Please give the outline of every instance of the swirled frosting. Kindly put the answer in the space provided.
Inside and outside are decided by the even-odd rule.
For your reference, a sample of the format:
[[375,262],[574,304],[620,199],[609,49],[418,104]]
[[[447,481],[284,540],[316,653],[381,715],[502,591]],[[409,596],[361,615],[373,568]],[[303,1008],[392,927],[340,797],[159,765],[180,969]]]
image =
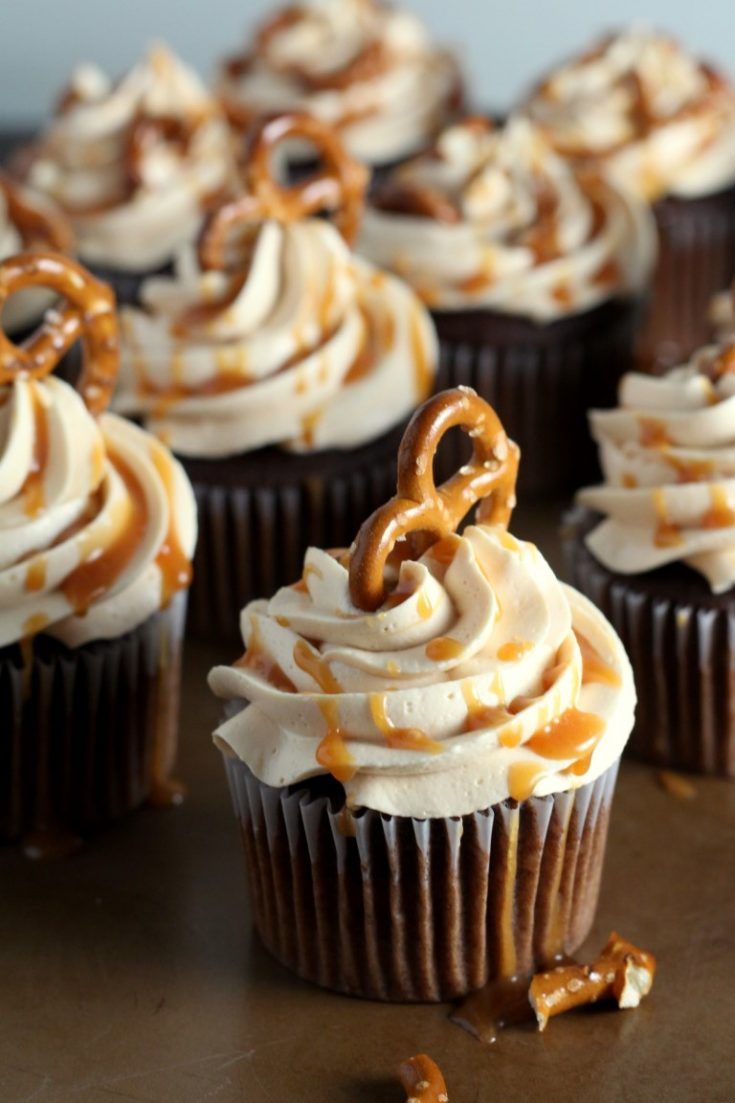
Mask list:
[[274,443],[296,451],[354,447],[373,439],[404,419],[431,390],[438,359],[435,334],[429,316],[407,286],[353,256],[335,228],[319,218],[284,224],[268,219],[257,229],[249,267],[239,274],[200,270],[191,252],[180,257],[175,277],[150,279],[141,290],[144,309],[122,312],[123,335],[118,410],[144,416],[147,426],[180,454],[207,457],[237,454]]
[[621,182],[649,201],[668,195],[694,197],[715,193],[735,184],[735,88],[710,66],[690,56],[674,39],[646,28],[635,27],[604,39],[599,45],[557,69],[535,90],[525,109],[564,155],[603,162]]
[[579,503],[606,516],[587,538],[587,544],[598,560],[611,570],[633,575],[681,560],[702,574],[716,593],[727,591],[735,584],[735,343],[703,348],[688,363],[660,377],[629,373],[621,382],[618,410],[590,412],[592,431],[598,443],[605,484],[578,492]]
[[170,260],[178,247],[194,238],[202,221],[204,206],[224,187],[232,171],[231,141],[224,117],[196,74],[161,46],[155,47],[116,85],[98,68],[85,64],[74,72],[59,111],[36,150],[29,169],[29,182],[55,199],[73,221],[80,257],[89,262],[137,271],[158,267]]
[[344,785],[349,805],[405,816],[426,817],[469,814],[510,797],[518,799],[574,788],[599,776],[620,754],[632,725],[635,696],[630,668],[619,640],[601,614],[583,596],[559,583],[534,545],[519,542],[498,526],[475,525],[434,545],[420,560],[402,562],[392,593],[376,613],[365,613],[351,604],[345,560],[312,548],[306,553],[303,580],[267,601],[254,601],[243,610],[241,624],[247,651],[233,666],[213,669],[209,683],[218,697],[249,704],[219,727],[214,740],[227,753],[236,754],[265,783],[281,787],[330,770]]
[[456,63],[450,55],[434,48],[421,22],[409,13],[369,0],[305,0],[301,4],[284,9],[259,31],[253,51],[231,59],[223,67],[220,83],[221,98],[233,121],[242,125],[261,114],[294,109],[303,110],[338,128],[350,154],[370,164],[380,164],[406,156],[429,144],[439,127],[452,115],[461,91]]
[[74,388],[51,376],[41,382],[20,378],[0,389],[0,647],[44,631],[73,648],[94,639],[118,637],[142,623],[190,581],[190,563],[196,536],[196,509],[192,490],[181,468],[161,444],[136,426],[108,413],[95,421]]
[[370,259],[403,275],[432,309],[447,310],[483,307],[546,321],[585,310],[613,297],[638,292],[647,280],[655,254],[655,236],[650,214],[644,205],[593,174],[581,174],[554,153],[543,138],[525,119],[515,118],[500,130],[481,119],[469,119],[444,131],[434,150],[397,169],[366,213],[360,248]]

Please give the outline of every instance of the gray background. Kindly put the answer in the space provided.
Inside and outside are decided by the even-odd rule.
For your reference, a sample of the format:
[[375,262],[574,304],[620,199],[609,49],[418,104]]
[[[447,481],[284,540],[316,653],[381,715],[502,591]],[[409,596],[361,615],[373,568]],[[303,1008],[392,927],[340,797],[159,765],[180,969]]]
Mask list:
[[[164,39],[205,75],[211,74],[217,58],[238,48],[247,29],[262,13],[282,4],[284,0],[69,0],[0,0],[0,124],[26,125],[43,117],[72,66],[79,60],[90,58],[117,74],[134,61],[146,43],[156,38]],[[472,78],[476,102],[502,108],[553,60],[573,50],[603,29],[637,19],[670,29],[693,47],[735,70],[735,23],[732,0],[643,0],[639,3],[629,0],[509,0],[493,3],[488,0],[402,0],[423,16],[437,38],[459,48]]]

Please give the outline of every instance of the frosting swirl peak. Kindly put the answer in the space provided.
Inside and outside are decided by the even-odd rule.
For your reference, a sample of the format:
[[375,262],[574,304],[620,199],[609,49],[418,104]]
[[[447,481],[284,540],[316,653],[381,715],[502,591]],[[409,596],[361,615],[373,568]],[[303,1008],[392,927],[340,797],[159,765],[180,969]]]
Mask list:
[[367,257],[407,278],[428,305],[438,310],[489,308],[546,321],[590,308],[612,297],[638,292],[648,277],[655,251],[655,236],[648,210],[595,174],[579,172],[557,155],[529,121],[518,117],[496,130],[488,120],[472,118],[443,131],[434,150],[398,168],[380,189],[365,219],[361,247]]

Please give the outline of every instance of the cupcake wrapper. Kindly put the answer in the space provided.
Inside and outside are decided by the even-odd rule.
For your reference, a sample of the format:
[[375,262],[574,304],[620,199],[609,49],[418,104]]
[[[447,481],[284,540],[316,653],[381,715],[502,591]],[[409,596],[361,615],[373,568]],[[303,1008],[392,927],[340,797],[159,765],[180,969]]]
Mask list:
[[638,341],[638,356],[642,366],[660,373],[684,361],[696,349],[711,340],[712,332],[708,316],[712,295],[728,286],[735,274],[735,187],[717,195],[690,200],[664,199],[654,206],[659,235],[659,256],[652,289],[650,309]]
[[347,994],[384,1000],[434,1002],[459,997],[498,977],[529,973],[561,953],[572,953],[587,936],[596,907],[617,764],[583,789],[517,803],[510,800],[469,816],[432,820],[415,820],[362,810],[353,815],[354,835],[343,834],[343,815],[328,797],[314,796],[304,787],[274,789],[259,782],[238,758],[225,757],[226,770],[244,845],[255,925],[265,946],[279,961],[309,981]]
[[635,728],[628,745],[628,754],[661,766],[735,778],[735,608],[726,604],[700,607],[687,600],[685,592],[677,599],[673,585],[671,597],[646,592],[646,580],[624,579],[600,565],[584,545],[581,531],[572,532],[565,545],[570,582],[588,596],[610,621],[623,642],[633,667],[638,697]]
[[4,648],[0,657],[0,714],[3,718],[3,737],[0,743],[0,840],[41,835],[51,851],[69,833],[100,827],[139,806],[146,798],[161,804],[177,796],[170,775],[176,752],[181,647],[186,613],[186,595],[182,593],[163,611],[120,639],[97,641],[72,650],[48,637],[36,637],[33,653],[26,665],[17,646]]
[[334,455],[320,469],[292,455],[290,476],[267,483],[268,465],[264,460],[260,483],[249,462],[240,486],[236,477],[230,482],[202,479],[198,467],[187,464],[196,494],[199,520],[199,538],[195,557],[189,628],[196,635],[233,641],[239,639],[239,612],[252,598],[272,595],[279,587],[293,582],[301,576],[304,553],[309,546],[328,548],[350,546],[363,520],[395,493],[396,456],[401,430],[365,450]]
[[615,404],[618,380],[632,365],[634,335],[642,307],[635,302],[610,302],[581,315],[542,326],[526,319],[480,312],[434,314],[442,349],[442,377],[446,386],[469,385],[494,406],[509,436],[520,445],[519,493],[538,496],[557,494],[596,480],[599,476],[597,456],[587,428],[587,410],[591,407],[609,407]]

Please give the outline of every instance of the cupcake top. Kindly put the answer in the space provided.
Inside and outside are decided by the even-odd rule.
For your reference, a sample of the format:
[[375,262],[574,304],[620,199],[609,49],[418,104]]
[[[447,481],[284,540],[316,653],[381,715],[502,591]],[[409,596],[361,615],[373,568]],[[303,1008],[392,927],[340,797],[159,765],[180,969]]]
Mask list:
[[381,164],[407,156],[428,144],[442,124],[455,112],[462,93],[456,63],[449,53],[435,49],[420,21],[411,14],[373,0],[306,0],[281,10],[258,30],[252,50],[228,60],[223,66],[219,86],[225,107],[234,125],[248,126],[256,116],[275,111],[304,110],[339,129],[350,152],[365,163]]
[[611,298],[636,292],[646,283],[655,254],[655,236],[650,214],[642,204],[593,173],[578,171],[554,153],[542,136],[526,119],[514,118],[503,128],[495,128],[487,119],[470,118],[444,131],[433,150],[397,169],[377,191],[373,205],[366,214],[360,246],[365,255],[405,277],[428,305],[437,310],[488,308],[545,322],[583,311]]
[[57,114],[30,157],[28,182],[53,197],[72,219],[80,255],[88,262],[138,272],[164,265],[182,243],[195,238],[206,206],[222,189],[232,170],[231,138],[221,111],[196,74],[163,47],[156,46],[116,84],[94,65],[79,66],[61,98]]
[[[70,252],[73,247],[73,235],[70,226],[60,211],[45,197],[35,193],[12,179],[5,172],[0,172],[0,260],[24,249],[51,249],[62,252]],[[49,294],[36,290],[28,290],[11,298],[3,314],[2,324],[7,331],[11,332],[29,325],[39,317],[51,300]]]
[[701,348],[688,363],[661,377],[630,373],[621,380],[618,409],[590,412],[592,431],[598,443],[605,484],[578,493],[579,503],[606,516],[587,538],[589,549],[604,566],[623,574],[637,574],[674,562],[684,562],[703,575],[715,594],[729,590],[735,582],[735,342]]
[[[254,135],[248,169],[248,191],[212,215],[198,248],[180,255],[174,277],[147,280],[141,291],[142,308],[123,311],[122,367],[117,409],[142,416],[148,428],[180,454],[207,458],[237,454],[274,444],[296,451],[357,447],[401,422],[431,390],[439,356],[429,315],[407,286],[354,256],[335,225],[310,215],[327,206],[344,234],[352,239],[359,224],[367,173],[348,156],[329,127],[307,116],[285,115],[261,123]],[[324,168],[294,187],[284,187],[271,174],[275,148],[295,137],[308,138],[324,155]]]
[[[349,552],[307,551],[302,578],[267,601],[253,601],[241,613],[246,652],[234,665],[213,670],[209,683],[217,695],[243,706],[214,733],[221,750],[239,756],[260,780],[274,786],[289,785],[329,771],[344,785],[349,805],[403,816],[424,817],[470,814],[510,797],[517,799],[575,788],[597,777],[619,756],[632,726],[634,693],[631,671],[620,642],[601,614],[583,596],[559,583],[535,546],[514,539],[505,528],[513,505],[518,453],[489,406],[466,387],[436,395],[417,411],[404,436],[398,458],[398,495],[367,520]],[[446,485],[434,488],[431,460],[443,433],[458,424],[471,434],[473,457]],[[479,498],[478,522],[457,535],[453,530]]]
[[647,28],[635,27],[609,36],[594,47],[554,71],[536,88],[525,108],[563,155],[604,163],[621,182],[651,202],[667,195],[693,197],[713,194],[735,184],[735,89],[724,76],[707,64],[689,55],[673,38]]
[[[119,637],[143,622],[189,583],[196,532],[196,510],[192,490],[181,468],[162,445],[136,426],[104,411],[117,369],[117,326],[112,292],[71,260],[49,252],[22,253],[0,263],[0,308],[9,296],[28,286],[45,286],[62,298],[31,341],[16,347],[0,332],[0,647],[46,632],[73,648],[95,639]],[[84,360],[78,391],[49,373],[60,356],[81,336],[84,342]]]

